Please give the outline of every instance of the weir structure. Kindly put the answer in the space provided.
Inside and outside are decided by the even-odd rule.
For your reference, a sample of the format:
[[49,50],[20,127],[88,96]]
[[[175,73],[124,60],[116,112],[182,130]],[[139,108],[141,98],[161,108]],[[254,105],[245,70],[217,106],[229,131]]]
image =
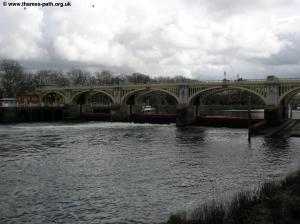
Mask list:
[[35,92],[39,97],[40,101],[40,105],[59,105],[64,107],[66,116],[75,117],[82,112],[89,111],[90,106],[89,99],[97,94],[103,95],[105,104],[110,107],[112,120],[119,121],[126,120],[131,112],[131,106],[135,104],[135,101],[138,95],[147,93],[148,94],[155,92],[161,92],[170,96],[176,101],[176,107],[177,125],[180,126],[188,125],[194,122],[195,118],[203,102],[208,96],[227,90],[242,90],[259,97],[264,104],[264,118],[268,121],[278,121],[288,117],[288,106],[289,102],[293,96],[300,92],[300,79],[279,79],[273,76],[269,76],[265,80],[233,80],[211,81],[201,81],[186,83],[145,84],[125,85],[79,86],[70,86],[66,87],[46,86],[38,88]]

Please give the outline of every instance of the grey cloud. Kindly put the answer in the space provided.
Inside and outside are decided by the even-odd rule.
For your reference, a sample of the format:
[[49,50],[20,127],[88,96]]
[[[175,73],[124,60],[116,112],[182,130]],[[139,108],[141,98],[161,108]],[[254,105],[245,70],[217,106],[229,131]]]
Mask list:
[[[170,75],[181,74],[205,79],[222,78],[224,70],[228,71],[228,76],[234,78],[237,73],[244,74],[251,78],[264,76],[269,73],[296,74],[299,69],[299,56],[300,41],[292,24],[280,23],[278,26],[289,26],[285,29],[279,27],[280,34],[273,30],[274,23],[265,18],[271,18],[273,14],[267,14],[262,18],[255,13],[258,8],[261,12],[266,8],[279,10],[282,5],[289,6],[293,13],[296,8],[292,0],[285,1],[277,0],[271,2],[266,0],[240,1],[227,0],[223,1],[211,0],[166,0],[162,2],[157,0],[141,0],[133,8],[130,0],[98,2],[95,8],[87,7],[79,0],[74,0],[73,8],[61,10],[47,9],[43,10],[35,9],[27,12],[11,11],[5,11],[6,26],[3,22],[0,28],[0,58],[15,58],[13,52],[18,52],[19,57],[15,57],[29,70],[54,69],[69,70],[73,68],[86,69],[92,71],[105,69],[110,70],[117,74],[122,73],[139,72],[152,75]],[[11,40],[11,35],[17,38],[22,37],[21,44],[27,47],[21,48]],[[244,10],[250,14],[239,15]],[[217,18],[213,15],[221,15],[223,19]],[[37,24],[35,19],[37,14],[39,19]],[[25,36],[23,28],[28,31]],[[285,44],[290,41],[292,45]],[[2,15],[3,6],[0,10]],[[238,15],[233,17],[234,12]]]
[[289,65],[300,65],[300,56],[299,58],[300,52],[300,33],[293,33],[295,34],[290,34],[283,37],[281,37],[287,40],[291,43],[288,47],[284,49],[277,54],[271,56],[271,57],[264,59],[257,60],[257,63],[262,63],[266,65],[280,66]]
[[250,0],[252,1],[246,0],[187,0],[194,3],[199,4],[205,5],[209,12],[216,15],[223,15],[242,14],[249,11],[261,10],[273,8],[277,8],[283,6],[294,4],[296,0]]
[[[136,71],[134,69],[124,66],[113,66],[101,65],[92,63],[74,62],[52,58],[53,59],[40,61],[32,60],[18,60],[25,70],[29,72],[34,72],[42,70],[57,70],[61,71],[66,72],[70,71],[74,69],[80,69],[88,71],[92,73],[96,72],[100,72],[104,70],[107,70],[112,72],[112,73],[117,75],[122,74],[130,74]],[[0,60],[4,59],[6,58],[0,58]]]

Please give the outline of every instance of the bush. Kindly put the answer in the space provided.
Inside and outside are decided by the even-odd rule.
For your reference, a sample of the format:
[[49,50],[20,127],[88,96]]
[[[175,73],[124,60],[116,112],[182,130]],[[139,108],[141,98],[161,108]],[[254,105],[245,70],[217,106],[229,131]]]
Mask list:
[[218,203],[214,202],[200,206],[191,212],[189,218],[186,212],[179,212],[175,215],[171,215],[167,223],[170,224],[241,224],[272,223],[276,224],[283,223],[300,223],[300,170],[289,175],[281,181],[273,182],[268,182],[262,185],[257,191],[251,192],[242,192],[235,195],[229,202],[225,203],[220,202]]

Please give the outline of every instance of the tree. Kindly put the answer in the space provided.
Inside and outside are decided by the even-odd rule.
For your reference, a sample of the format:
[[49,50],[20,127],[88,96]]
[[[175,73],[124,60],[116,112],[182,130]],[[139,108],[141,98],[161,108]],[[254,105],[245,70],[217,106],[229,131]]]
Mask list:
[[68,73],[68,76],[70,80],[72,85],[76,86],[83,85],[88,85],[91,75],[89,72],[83,71],[79,69],[73,69],[72,71]]
[[97,86],[98,85],[110,85],[112,84],[113,76],[111,72],[109,71],[103,70],[105,71],[100,72],[102,73],[97,72],[95,73],[96,79]]
[[22,66],[17,62],[13,60],[3,60],[0,65],[0,81],[3,94],[4,97],[15,97],[19,94],[21,94],[24,90],[25,78],[26,80]]
[[137,84],[135,83],[141,83],[145,84],[150,82],[151,79],[150,78],[148,75],[146,75],[139,73],[133,73],[129,76],[127,76],[127,80],[131,83]]
[[22,84],[19,89],[18,94],[18,95],[23,94],[28,94],[34,91],[37,86],[35,85],[34,80],[34,74],[32,73],[24,73],[24,78]]
[[183,76],[179,75],[176,76],[172,79],[174,79],[176,83],[186,83],[192,81],[192,80]]
[[63,72],[59,71],[47,70],[42,70],[38,72],[33,76],[33,81],[36,87],[43,85],[51,85],[62,86],[66,86],[70,85],[70,81]]
[[163,76],[159,76],[161,77],[156,77],[154,80],[155,83],[171,83],[175,82],[172,78]]

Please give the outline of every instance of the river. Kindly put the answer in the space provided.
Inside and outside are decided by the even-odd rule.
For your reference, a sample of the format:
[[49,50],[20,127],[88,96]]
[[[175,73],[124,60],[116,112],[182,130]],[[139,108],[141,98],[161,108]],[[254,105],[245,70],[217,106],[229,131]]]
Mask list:
[[235,192],[252,189],[266,181],[284,177],[288,172],[299,168],[300,154],[300,138],[276,139],[253,137],[250,145],[247,141],[247,130],[241,129],[195,127],[178,128],[174,125],[160,125],[121,123],[91,122],[89,123],[41,123],[6,125],[0,125],[0,223],[139,223],[159,223],[167,220],[170,214],[180,210],[190,210],[207,201],[227,199]]

